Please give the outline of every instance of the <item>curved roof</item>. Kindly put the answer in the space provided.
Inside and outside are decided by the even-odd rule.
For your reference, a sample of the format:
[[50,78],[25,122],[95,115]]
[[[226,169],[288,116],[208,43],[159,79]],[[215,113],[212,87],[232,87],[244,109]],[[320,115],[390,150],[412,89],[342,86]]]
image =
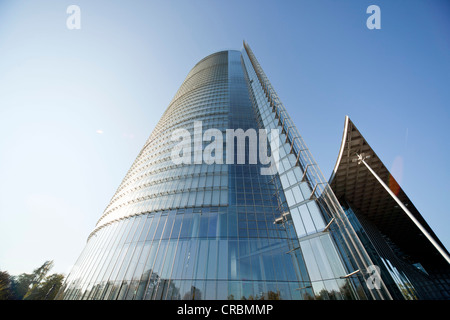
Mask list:
[[344,130],[340,149],[337,161],[329,181],[331,187],[339,200],[344,199],[349,203],[353,210],[371,222],[401,250],[411,262],[419,262],[423,265],[447,264],[444,258],[384,188],[363,164],[358,164],[356,154],[361,154],[368,158],[365,161],[396,195],[439,245],[447,252],[445,248],[386,167],[350,119],[346,117]]

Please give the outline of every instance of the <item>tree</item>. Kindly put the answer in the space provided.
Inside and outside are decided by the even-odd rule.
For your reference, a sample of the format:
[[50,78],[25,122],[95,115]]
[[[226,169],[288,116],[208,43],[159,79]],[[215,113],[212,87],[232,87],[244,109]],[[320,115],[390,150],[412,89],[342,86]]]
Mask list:
[[23,299],[26,300],[39,300],[41,299],[36,299],[34,298],[40,296],[41,292],[40,293],[42,282],[47,274],[53,266],[53,261],[46,261],[43,265],[33,271],[33,278],[31,283],[31,287],[24,296]]
[[23,300],[53,300],[61,287],[64,279],[64,275],[60,274],[52,274],[44,279],[41,283],[34,288]]
[[11,278],[8,272],[4,271],[0,271],[0,300],[7,300],[10,298],[11,294],[10,292]]
[[6,272],[0,272],[0,300],[53,300],[61,287],[63,283],[65,276],[57,273],[47,276],[50,270],[53,266],[53,261],[46,261],[43,265],[36,269],[31,274],[23,273],[18,276],[11,276]]
[[22,300],[25,295],[28,291],[30,287],[34,277],[34,275],[32,274],[23,273],[18,276],[12,276],[11,279],[11,284],[10,288],[11,294],[10,300]]

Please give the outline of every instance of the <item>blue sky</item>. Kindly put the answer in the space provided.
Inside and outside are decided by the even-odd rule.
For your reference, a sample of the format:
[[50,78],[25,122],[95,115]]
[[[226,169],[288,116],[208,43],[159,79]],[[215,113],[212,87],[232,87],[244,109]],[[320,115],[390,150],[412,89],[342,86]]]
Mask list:
[[[447,248],[450,244],[447,228],[450,222],[446,200],[450,194],[448,165],[450,133],[447,129],[450,118],[450,4],[446,1],[267,1],[263,0],[191,1],[12,1],[0,1],[0,269],[15,275],[31,271],[47,260],[55,260],[54,272],[68,273],[85,245],[86,239],[149,135],[190,69],[206,55],[224,49],[241,49],[243,39],[248,42],[309,147],[327,179],[337,158],[346,114],[352,119]],[[67,6],[77,4],[81,10],[81,30],[69,30],[66,26]],[[369,30],[366,26],[367,6],[377,4],[381,10],[381,30]]]

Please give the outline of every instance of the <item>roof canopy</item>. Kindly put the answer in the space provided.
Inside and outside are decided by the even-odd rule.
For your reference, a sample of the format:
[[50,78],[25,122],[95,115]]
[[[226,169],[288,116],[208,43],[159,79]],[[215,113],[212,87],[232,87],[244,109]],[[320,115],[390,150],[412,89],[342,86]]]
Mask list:
[[390,195],[363,164],[358,164],[356,154],[365,155],[365,161],[396,195],[420,223],[444,250],[446,250],[437,237],[394,178],[349,118],[346,117],[344,131],[338,158],[329,183],[334,192],[339,200],[345,199],[355,212],[375,225],[378,229],[398,246],[404,254],[408,256],[412,262],[419,262],[423,265],[448,264],[442,256]]

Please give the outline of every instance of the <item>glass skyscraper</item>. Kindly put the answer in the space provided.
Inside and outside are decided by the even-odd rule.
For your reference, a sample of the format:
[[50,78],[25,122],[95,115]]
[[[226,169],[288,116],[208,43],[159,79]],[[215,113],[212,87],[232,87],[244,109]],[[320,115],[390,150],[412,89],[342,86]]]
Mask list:
[[[89,237],[86,245],[58,295],[59,299],[136,299],[393,299],[383,280],[367,270],[374,264],[330,187],[324,180],[313,158],[248,45],[244,43],[242,51],[223,51],[209,55],[196,64],[189,73],[135,160]],[[271,162],[261,161],[261,154],[270,155]],[[260,159],[255,161],[255,149]],[[256,140],[253,132],[259,133]]]

